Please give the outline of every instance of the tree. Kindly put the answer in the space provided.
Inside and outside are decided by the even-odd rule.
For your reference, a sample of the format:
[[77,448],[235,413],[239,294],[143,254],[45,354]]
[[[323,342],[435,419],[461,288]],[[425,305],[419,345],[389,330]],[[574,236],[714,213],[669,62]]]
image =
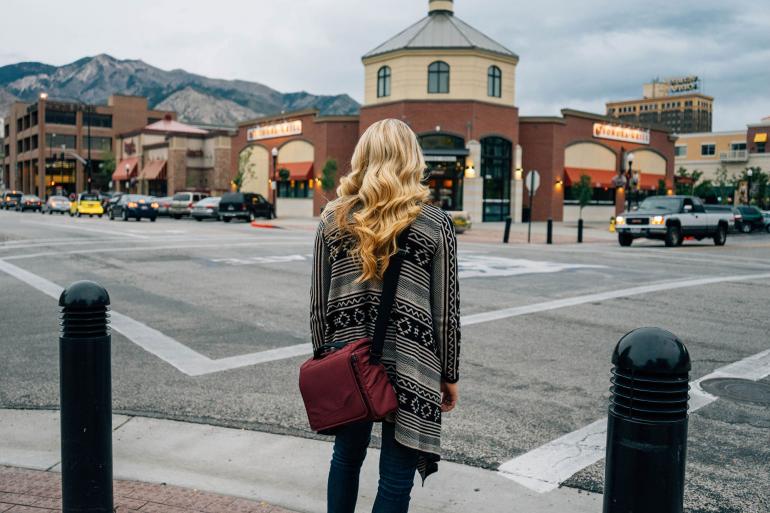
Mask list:
[[232,182],[235,185],[236,191],[240,191],[244,181],[247,176],[253,175],[255,164],[250,160],[253,149],[254,148],[250,147],[243,150],[239,155],[238,171]]
[[288,181],[291,175],[290,170],[289,170],[285,168],[282,168],[278,170],[278,175],[281,181]]
[[324,192],[329,192],[333,191],[336,185],[336,177],[338,168],[336,160],[330,157],[325,163],[322,170],[321,181],[321,187]]
[[579,216],[582,220],[582,212],[584,207],[590,203],[593,198],[593,189],[591,179],[588,175],[583,174],[577,183],[572,186],[572,191],[573,199],[577,200],[580,208],[579,212]]
[[688,171],[685,167],[680,167],[676,172],[678,180],[675,179],[675,190],[677,195],[695,195],[695,185],[702,176],[703,172],[698,170]]
[[657,194],[660,195],[666,195],[667,193],[667,188],[666,183],[664,179],[659,179],[658,182],[658,187]]
[[715,182],[718,188],[718,195],[722,204],[728,204],[728,193],[726,187],[730,186],[732,189],[732,185],[728,177],[728,170],[723,164],[715,173]]
[[115,156],[113,152],[109,150],[102,152],[103,156],[101,164],[96,170],[91,170],[104,177],[111,176],[114,172],[116,168],[116,161]]

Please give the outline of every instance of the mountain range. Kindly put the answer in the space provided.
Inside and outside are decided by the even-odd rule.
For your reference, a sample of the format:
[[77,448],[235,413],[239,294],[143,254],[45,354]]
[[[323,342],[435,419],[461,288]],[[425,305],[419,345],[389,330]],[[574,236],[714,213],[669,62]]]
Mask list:
[[176,111],[181,121],[211,125],[234,125],[241,121],[261,116],[304,109],[315,108],[323,114],[356,114],[360,105],[347,94],[335,95],[316,95],[306,92],[283,93],[257,82],[215,79],[177,69],[168,71],[152,66],[140,60],[121,60],[105,54],[87,57],[61,67],[37,62],[23,62],[0,67],[0,118],[4,115],[13,101],[34,101],[41,92],[46,92],[52,100],[76,100],[96,104],[104,104],[111,94],[147,96],[150,107]]

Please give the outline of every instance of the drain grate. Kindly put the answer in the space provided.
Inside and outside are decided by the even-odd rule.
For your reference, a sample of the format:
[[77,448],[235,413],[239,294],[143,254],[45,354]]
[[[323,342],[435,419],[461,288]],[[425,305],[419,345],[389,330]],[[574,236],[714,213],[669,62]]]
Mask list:
[[707,392],[719,397],[736,401],[752,403],[762,405],[770,405],[770,384],[743,379],[731,378],[716,378],[703,381],[699,384]]

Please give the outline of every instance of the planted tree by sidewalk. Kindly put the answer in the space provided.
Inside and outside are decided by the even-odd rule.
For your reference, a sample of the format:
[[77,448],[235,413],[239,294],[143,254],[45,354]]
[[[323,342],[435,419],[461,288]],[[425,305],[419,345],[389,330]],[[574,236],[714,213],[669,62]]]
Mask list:
[[734,188],[734,184],[728,177],[728,170],[723,164],[715,173],[715,184],[718,189],[718,194],[719,202],[724,205],[728,203],[728,196]]
[[[338,169],[337,162],[333,157],[326,160],[321,173],[320,184],[323,198],[327,203],[330,199],[336,187],[337,173]],[[321,205],[321,211],[325,206],[326,205]]]
[[573,199],[577,200],[579,205],[579,218],[582,219],[583,208],[589,204],[592,200],[594,191],[592,186],[591,179],[588,175],[583,174],[577,183],[572,186],[572,191]]

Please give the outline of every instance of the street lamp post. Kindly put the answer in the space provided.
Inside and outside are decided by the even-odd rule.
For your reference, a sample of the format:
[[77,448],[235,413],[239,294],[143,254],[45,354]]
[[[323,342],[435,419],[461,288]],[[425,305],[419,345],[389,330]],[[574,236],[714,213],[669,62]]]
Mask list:
[[277,189],[278,185],[277,178],[277,164],[278,150],[275,146],[271,151],[272,161],[272,182],[271,186],[272,190],[273,215],[277,218]]
[[751,206],[751,197],[752,183],[753,169],[749,168],[747,171],[748,182],[747,193],[747,204]]
[[129,177],[131,166],[128,164],[125,165],[126,175],[126,193],[130,193],[130,175]]
[[626,160],[627,168],[626,177],[627,199],[627,211],[631,212],[631,191],[635,188],[633,182],[633,175],[632,166],[634,158],[633,153],[630,152],[626,154]]

